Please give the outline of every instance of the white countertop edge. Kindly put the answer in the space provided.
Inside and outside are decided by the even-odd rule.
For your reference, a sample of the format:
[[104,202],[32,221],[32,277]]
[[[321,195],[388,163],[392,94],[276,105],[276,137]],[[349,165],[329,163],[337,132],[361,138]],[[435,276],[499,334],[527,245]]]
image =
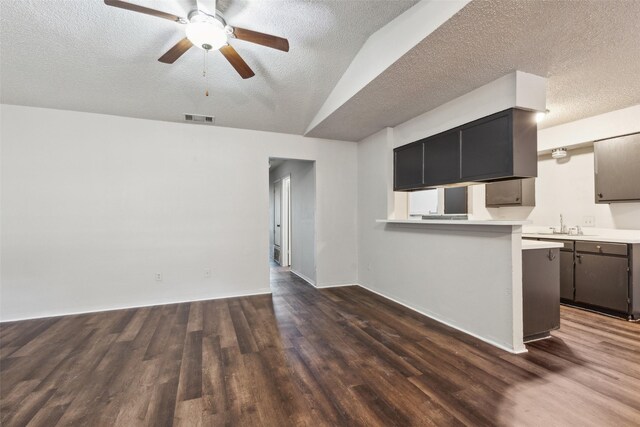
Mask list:
[[548,249],[559,248],[564,246],[562,243],[548,242],[528,240],[522,240],[522,250]]
[[407,220],[385,219],[377,219],[376,223],[401,224],[414,224],[418,225],[422,224],[433,225],[490,225],[520,226],[532,223],[530,221],[524,220]]
[[609,236],[601,234],[599,235],[555,235],[547,234],[527,233],[523,233],[522,238],[534,238],[554,240],[584,241],[604,242],[613,243],[640,244],[640,238],[636,237]]

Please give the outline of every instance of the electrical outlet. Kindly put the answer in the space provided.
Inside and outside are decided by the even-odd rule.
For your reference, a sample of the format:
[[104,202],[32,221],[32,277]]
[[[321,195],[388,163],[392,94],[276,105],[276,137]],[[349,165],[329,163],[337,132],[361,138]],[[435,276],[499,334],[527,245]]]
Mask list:
[[204,277],[206,278],[210,278],[211,276],[211,269],[207,268],[205,269],[204,270]]
[[155,280],[159,282],[161,282],[163,280],[162,273],[155,273]]
[[595,225],[595,217],[593,216],[583,216],[583,226],[588,227],[594,227]]

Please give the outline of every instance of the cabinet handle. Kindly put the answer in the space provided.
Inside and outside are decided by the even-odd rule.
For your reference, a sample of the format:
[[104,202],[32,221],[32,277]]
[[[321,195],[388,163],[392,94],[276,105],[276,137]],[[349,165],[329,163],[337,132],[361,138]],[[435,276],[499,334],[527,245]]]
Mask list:
[[603,198],[603,194],[602,193],[598,193],[598,197],[601,198]]
[[552,261],[556,258],[556,256],[551,249],[550,249],[548,253],[548,258],[551,262]]
[[582,261],[581,261],[582,259],[582,255],[576,255],[576,258],[580,264]]

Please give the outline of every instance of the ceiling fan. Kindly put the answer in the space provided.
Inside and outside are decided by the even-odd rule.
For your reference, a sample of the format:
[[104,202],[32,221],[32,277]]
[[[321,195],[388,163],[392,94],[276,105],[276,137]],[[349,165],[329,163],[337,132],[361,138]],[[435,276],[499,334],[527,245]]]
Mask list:
[[199,8],[191,11],[186,18],[119,0],[103,0],[106,5],[162,18],[186,25],[185,33],[186,37],[181,40],[158,59],[162,63],[172,64],[194,45],[207,51],[219,50],[244,80],[256,75],[234,48],[228,42],[229,38],[233,38],[258,44],[285,52],[289,52],[289,44],[287,39],[246,29],[229,26],[223,16],[214,7],[215,13],[210,13]]

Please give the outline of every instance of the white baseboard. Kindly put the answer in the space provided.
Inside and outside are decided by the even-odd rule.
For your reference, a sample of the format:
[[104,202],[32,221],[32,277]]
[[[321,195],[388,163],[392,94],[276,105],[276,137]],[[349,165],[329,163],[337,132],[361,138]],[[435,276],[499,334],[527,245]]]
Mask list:
[[318,289],[330,288],[339,287],[352,286],[356,286],[358,285],[353,283],[339,284],[319,285],[309,278],[301,273],[298,272],[291,268],[290,267],[290,272],[294,274],[312,286]]
[[448,321],[442,319],[430,312],[411,306],[400,300],[367,287],[361,284],[356,284],[359,286],[386,299],[387,299],[403,306],[411,310],[427,317],[452,328],[478,339],[491,345],[513,354],[520,354],[529,352],[526,348],[523,350],[517,350],[508,347],[502,344],[476,334],[458,326]]
[[294,274],[300,278],[305,281],[309,284],[315,287],[316,287],[315,281],[311,279],[303,274],[296,271],[292,268],[290,268],[290,272]]
[[333,288],[344,287],[355,286],[359,286],[358,284],[348,283],[346,284],[340,284],[320,285],[315,287],[319,289]]
[[12,322],[47,318],[67,316],[87,314],[122,310],[138,308],[153,307],[157,306],[177,304],[193,302],[213,300],[261,295],[270,294],[272,293],[270,288],[262,289],[257,291],[216,297],[209,297],[184,300],[178,300],[163,302],[159,302],[148,304],[135,305],[119,306],[100,309],[96,309],[81,311],[73,311],[58,313],[49,313],[42,315],[38,315],[26,317],[4,319],[0,320],[0,323]]

